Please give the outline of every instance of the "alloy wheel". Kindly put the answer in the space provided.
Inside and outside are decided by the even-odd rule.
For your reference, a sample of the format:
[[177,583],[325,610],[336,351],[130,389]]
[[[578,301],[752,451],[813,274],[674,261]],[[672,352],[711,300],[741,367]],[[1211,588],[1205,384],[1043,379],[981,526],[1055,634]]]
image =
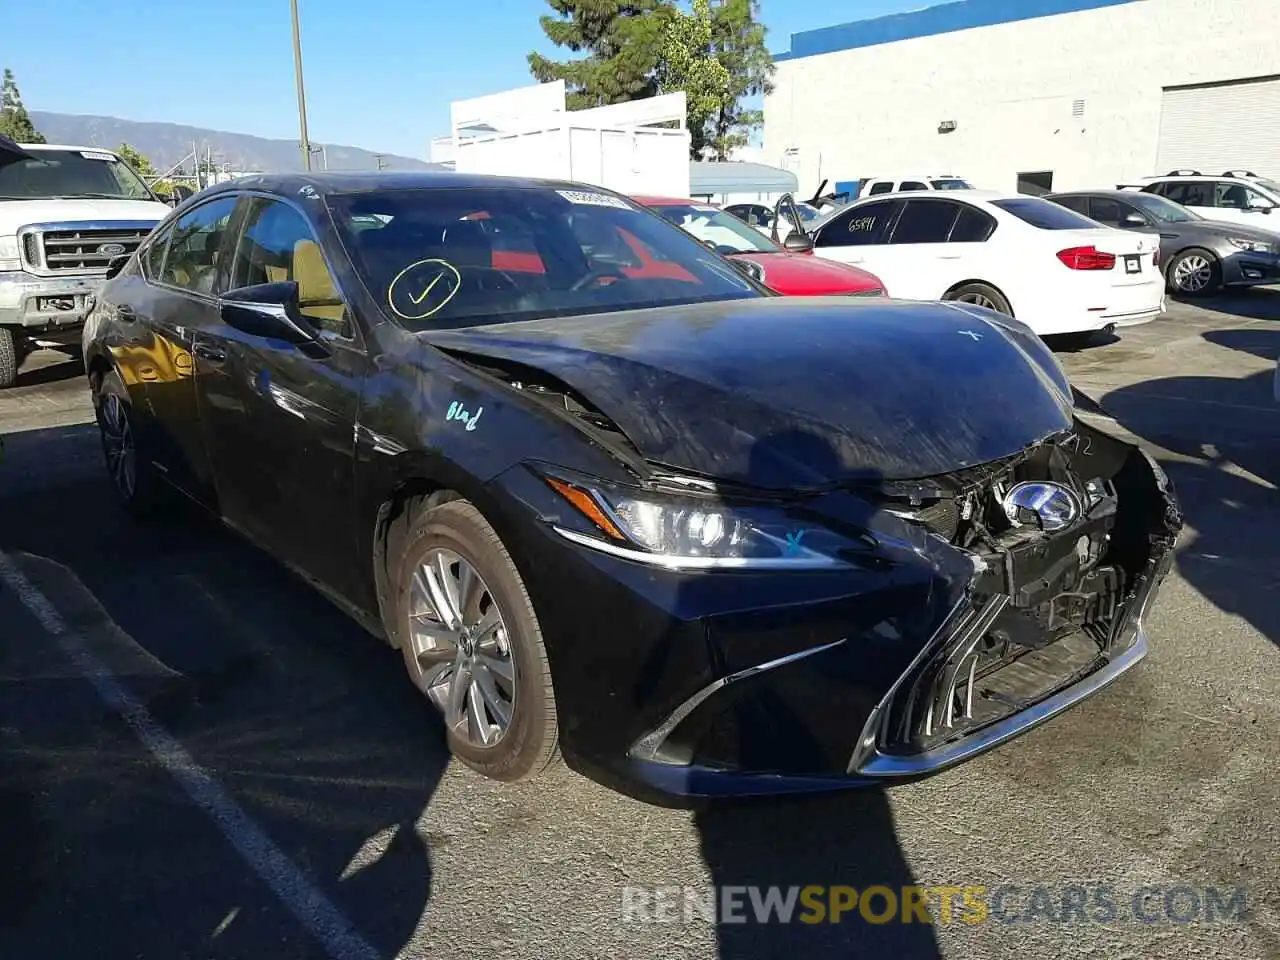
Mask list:
[[506,623],[490,589],[476,569],[467,560],[447,548],[431,548],[414,571],[410,582],[407,635],[417,684],[444,714],[446,725],[454,736],[475,747],[490,748],[500,742],[510,728],[516,699],[516,669]]
[[1187,293],[1199,293],[1207,289],[1212,281],[1212,266],[1206,257],[1196,254],[1191,254],[1179,260],[1174,269],[1174,285],[1181,291]]
[[993,300],[979,293],[968,293],[957,297],[958,302],[962,302],[971,304],[998,312],[1001,312]]
[[136,489],[137,476],[136,467],[136,448],[128,411],[121,399],[113,394],[106,394],[101,401],[99,412],[100,433],[108,470],[119,493],[127,500],[133,499]]

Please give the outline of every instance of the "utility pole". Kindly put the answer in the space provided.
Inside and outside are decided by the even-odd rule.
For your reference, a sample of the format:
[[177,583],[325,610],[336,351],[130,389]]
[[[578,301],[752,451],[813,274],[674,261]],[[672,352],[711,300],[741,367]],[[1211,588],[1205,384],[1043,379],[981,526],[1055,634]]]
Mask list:
[[384,170],[385,166],[385,155],[380,154],[376,154],[375,159],[378,171]]
[[291,4],[292,28],[300,133],[300,146],[305,171],[311,171],[311,156],[312,152],[308,135],[300,37],[300,30],[297,0],[290,0]]

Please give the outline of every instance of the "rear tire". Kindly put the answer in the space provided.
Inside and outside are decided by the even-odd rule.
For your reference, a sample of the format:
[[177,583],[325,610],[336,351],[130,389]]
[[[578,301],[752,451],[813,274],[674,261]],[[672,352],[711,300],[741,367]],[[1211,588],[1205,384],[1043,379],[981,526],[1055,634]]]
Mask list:
[[1191,248],[1180,252],[1171,259],[1166,269],[1167,290],[1172,294],[1192,298],[1208,296],[1218,292],[1222,287],[1222,271],[1221,262],[1212,252],[1199,248]]
[[114,489],[122,504],[128,512],[140,518],[153,516],[172,504],[171,488],[166,484],[140,440],[136,422],[126,389],[115,372],[96,374],[91,383],[94,397],[95,417],[99,429],[106,466]]
[[436,506],[416,505],[398,557],[390,558],[394,624],[386,624],[388,636],[397,637],[412,681],[443,714],[450,750],[466,765],[488,777],[509,783],[535,777],[558,759],[558,720],[550,667],[538,620],[525,586],[502,541],[480,512],[466,500],[452,500]]
[[1012,309],[1006,298],[995,288],[987,284],[979,282],[965,283],[950,291],[945,295],[944,299],[959,302],[963,302],[987,308],[1006,315],[1012,317],[1013,313]]
[[22,359],[22,349],[23,345],[21,335],[6,327],[0,327],[0,389],[11,387],[16,383],[18,370]]

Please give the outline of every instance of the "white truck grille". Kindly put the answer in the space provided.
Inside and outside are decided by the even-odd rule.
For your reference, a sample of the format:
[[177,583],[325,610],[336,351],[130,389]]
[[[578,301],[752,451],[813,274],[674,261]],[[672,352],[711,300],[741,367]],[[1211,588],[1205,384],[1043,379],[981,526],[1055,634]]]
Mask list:
[[21,231],[21,248],[26,267],[33,273],[44,276],[103,273],[116,257],[133,253],[154,227],[155,223],[130,221],[86,224],[76,223],[31,225]]

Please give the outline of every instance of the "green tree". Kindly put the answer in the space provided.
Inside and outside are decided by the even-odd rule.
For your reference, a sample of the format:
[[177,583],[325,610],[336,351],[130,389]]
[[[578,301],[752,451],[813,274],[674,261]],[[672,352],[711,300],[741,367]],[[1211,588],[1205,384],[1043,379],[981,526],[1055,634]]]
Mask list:
[[35,128],[25,108],[13,74],[9,67],[3,70],[3,79],[0,83],[0,133],[19,143],[46,143],[45,139]]
[[717,0],[712,10],[712,45],[716,59],[723,65],[729,77],[729,89],[706,137],[717,159],[726,159],[733,150],[747,144],[751,134],[763,124],[763,111],[745,106],[745,99],[773,92],[774,64],[766,46],[766,29],[759,21],[759,0]]
[[115,151],[120,158],[137,172],[140,176],[149,181],[157,175],[157,171],[149,159],[127,143],[121,143]]
[[567,107],[571,110],[609,105],[652,96],[658,92],[657,75],[667,23],[672,19],[676,10],[670,0],[546,0],[557,16],[544,15],[539,19],[543,31],[555,45],[584,56],[564,61],[553,61],[533,51],[527,58],[532,75],[541,83],[564,79],[567,89]]
[[727,70],[715,55],[712,47],[714,24],[710,0],[692,0],[690,13],[675,11],[665,30],[661,61],[656,74],[660,93],[684,92],[686,96],[686,124],[691,134],[690,153],[694,159],[702,158],[719,117],[725,108],[732,82]]

